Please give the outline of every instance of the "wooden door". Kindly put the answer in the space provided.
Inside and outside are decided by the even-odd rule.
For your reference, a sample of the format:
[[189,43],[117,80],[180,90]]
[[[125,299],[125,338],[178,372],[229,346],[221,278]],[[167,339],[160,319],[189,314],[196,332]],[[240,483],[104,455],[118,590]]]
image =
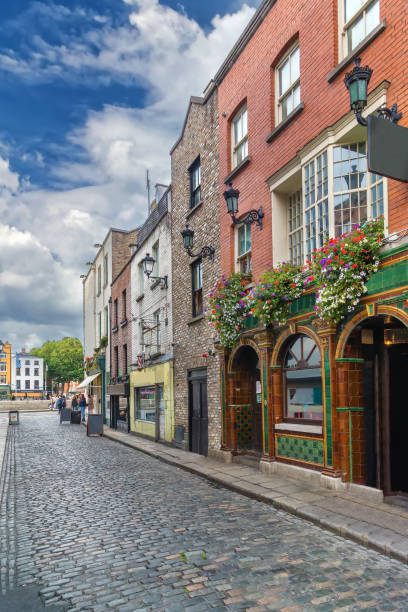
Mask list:
[[190,429],[190,450],[198,454],[207,455],[208,451],[208,416],[207,393],[207,378],[191,380],[189,383]]

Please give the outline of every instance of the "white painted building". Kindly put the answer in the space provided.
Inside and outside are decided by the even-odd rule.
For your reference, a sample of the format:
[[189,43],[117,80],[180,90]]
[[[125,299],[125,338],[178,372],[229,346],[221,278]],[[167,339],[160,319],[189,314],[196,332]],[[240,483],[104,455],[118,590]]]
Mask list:
[[[141,357],[145,364],[154,363],[172,358],[172,319],[171,280],[172,269],[171,262],[171,226],[170,222],[171,206],[171,191],[169,188],[162,196],[158,203],[154,203],[148,218],[139,231],[136,250],[131,261],[131,292],[132,300],[131,304],[132,322],[132,365],[137,367],[138,361]],[[145,274],[143,268],[143,260],[148,253],[155,261],[150,279]],[[166,281],[157,279],[166,277]]]
[[38,397],[44,392],[44,379],[43,358],[28,354],[24,348],[20,351],[12,355],[11,384],[11,391],[18,397]]

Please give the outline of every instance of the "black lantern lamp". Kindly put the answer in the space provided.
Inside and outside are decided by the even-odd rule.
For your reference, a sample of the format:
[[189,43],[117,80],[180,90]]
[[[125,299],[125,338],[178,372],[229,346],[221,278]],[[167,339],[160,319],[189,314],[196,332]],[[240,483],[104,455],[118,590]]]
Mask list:
[[209,257],[212,262],[214,257],[215,250],[213,246],[204,246],[199,253],[194,254],[192,251],[194,243],[194,231],[189,228],[188,224],[186,224],[186,227],[181,233],[183,240],[183,245],[186,251],[190,257],[200,257],[202,258]]
[[168,276],[166,275],[163,277],[157,277],[151,276],[154,268],[155,260],[148,252],[144,258],[143,258],[141,262],[143,266],[143,270],[145,275],[151,280],[159,280],[163,282],[163,288],[168,289]]
[[[348,72],[344,78],[344,82],[349,92],[351,109],[355,112],[356,118],[358,123],[363,126],[367,126],[367,120],[363,118],[361,113],[367,104],[367,95],[368,85],[373,71],[367,66],[361,67],[361,58],[355,59],[355,66],[352,71]],[[396,124],[403,115],[397,111],[397,106],[395,103],[391,109],[384,107],[378,110],[378,116],[387,119]]]
[[261,230],[262,228],[262,221],[264,214],[261,207],[257,210],[253,209],[246,213],[243,218],[239,219],[236,216],[238,212],[238,200],[240,192],[232,187],[232,183],[229,183],[229,188],[225,191],[223,195],[226,201],[227,207],[227,211],[231,216],[231,218],[234,224],[240,224],[251,225],[256,223]]

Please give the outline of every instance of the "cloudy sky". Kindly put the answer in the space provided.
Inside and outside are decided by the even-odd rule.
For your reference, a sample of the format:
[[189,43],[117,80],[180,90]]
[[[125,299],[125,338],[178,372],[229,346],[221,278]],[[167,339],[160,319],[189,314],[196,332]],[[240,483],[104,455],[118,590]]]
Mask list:
[[250,19],[261,0],[186,0],[182,3],[171,0],[14,0],[2,3],[0,36],[0,340],[12,342],[15,348],[36,346],[46,340],[72,335],[82,338],[82,284],[78,276],[86,270],[85,262],[95,256],[94,243],[102,241],[109,227],[132,228],[143,222],[146,214],[145,172],[148,167],[153,182],[170,182],[169,150],[179,135],[190,95],[200,95]]

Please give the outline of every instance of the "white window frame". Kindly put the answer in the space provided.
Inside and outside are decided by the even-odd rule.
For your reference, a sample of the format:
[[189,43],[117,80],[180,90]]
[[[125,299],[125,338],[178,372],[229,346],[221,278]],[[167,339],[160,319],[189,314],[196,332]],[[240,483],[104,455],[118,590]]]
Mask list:
[[[302,188],[300,188],[288,195],[288,218],[287,222],[288,236],[288,261],[295,265],[303,265],[304,259],[304,231],[305,227],[304,218],[303,193]],[[300,260],[298,256],[294,257],[291,251],[296,249],[296,245],[300,247]],[[294,214],[292,217],[290,212],[294,210]],[[296,238],[300,234],[300,241]],[[298,224],[299,216],[300,218],[300,224]],[[291,222],[296,225],[291,226]],[[295,245],[290,241],[294,240],[294,244]]]
[[[298,39],[289,49],[277,65],[275,69],[275,90],[276,94],[275,98],[276,102],[275,107],[275,111],[276,123],[278,124],[285,120],[290,113],[283,117],[282,106],[282,102],[287,98],[289,94],[293,94],[296,88],[299,86],[299,102],[295,105],[293,100],[293,107],[291,113],[300,103],[300,47]],[[289,87],[285,90],[281,92],[280,89],[280,71],[284,65],[289,59],[289,66],[290,64],[290,57],[299,49],[299,76],[293,81],[291,81]]]
[[[248,155],[248,113],[247,106],[245,103],[240,109],[234,116],[231,122],[231,165],[232,169],[239,165]],[[243,120],[244,114],[246,114],[246,132],[239,141],[235,141],[235,126],[238,122]],[[246,154],[241,157],[243,159],[237,160],[238,157],[237,152],[243,147]]]
[[[236,264],[235,266],[236,272],[243,272],[241,267],[243,260],[249,259],[250,261],[249,271],[246,272],[247,275],[252,274],[252,234],[251,225],[240,224],[235,227],[235,252],[236,256],[235,259]],[[245,232],[251,232],[251,248],[240,254],[240,233],[243,228],[245,229]],[[245,246],[246,244],[246,237],[245,239]]]
[[340,60],[346,57],[361,43],[357,43],[354,48],[351,48],[351,42],[349,46],[349,33],[352,27],[360,18],[362,15],[364,26],[364,34],[362,41],[372,32],[374,28],[367,32],[367,27],[366,20],[367,10],[376,2],[378,2],[379,8],[379,15],[378,26],[381,22],[380,11],[380,0],[360,0],[362,3],[360,8],[351,18],[346,21],[345,9],[346,5],[346,0],[339,0],[339,8],[338,12],[339,18],[339,38]]
[[[288,261],[289,253],[289,243],[287,239],[288,217],[288,196],[296,190],[304,187],[304,167],[327,149],[328,155],[329,236],[334,237],[333,149],[336,145],[356,143],[363,140],[360,129],[356,124],[354,113],[350,111],[346,116],[342,117],[333,125],[327,128],[304,146],[297,156],[276,172],[268,181],[271,194],[272,214],[272,238],[273,260],[274,265],[283,261]],[[388,83],[384,82],[369,94],[367,106],[364,111],[364,116],[374,113],[380,107],[387,104],[387,97]],[[388,235],[388,180],[383,176],[383,197],[385,234]],[[371,197],[368,193],[373,185],[369,180],[366,188],[370,216],[371,214]],[[304,260],[308,259],[304,241]]]

